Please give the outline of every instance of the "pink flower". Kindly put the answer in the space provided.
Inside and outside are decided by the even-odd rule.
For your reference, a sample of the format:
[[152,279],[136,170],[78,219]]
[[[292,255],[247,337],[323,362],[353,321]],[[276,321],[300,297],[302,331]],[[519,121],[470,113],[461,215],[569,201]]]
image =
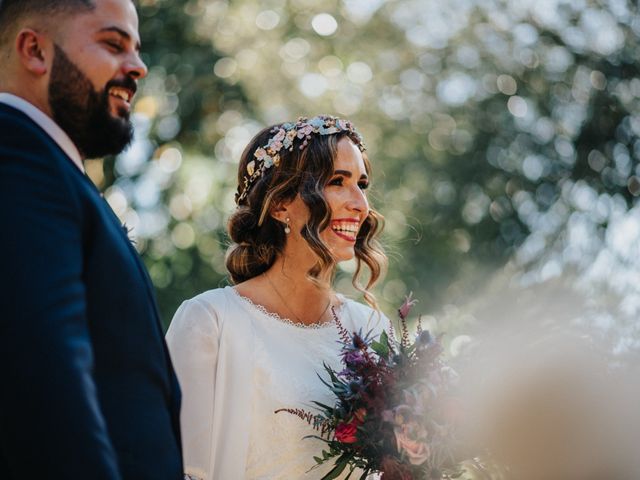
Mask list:
[[313,133],[313,128],[310,124],[306,124],[302,126],[302,127],[298,129],[297,134],[298,138],[302,138],[307,136]]
[[275,136],[273,138],[274,141],[282,141],[285,137],[286,133],[284,129],[279,129]]
[[282,149],[283,145],[283,143],[279,140],[274,140],[269,146],[274,152],[278,152]]
[[412,465],[420,465],[428,459],[430,454],[429,448],[426,443],[419,440],[415,440],[405,433],[396,431],[395,434],[398,451],[406,454],[409,461]]
[[405,453],[412,465],[419,465],[425,462],[431,453],[426,442],[428,435],[426,429],[415,419],[413,409],[406,405],[400,405],[394,409],[394,433],[397,444],[397,448],[400,453]]
[[419,301],[415,299],[412,299],[412,292],[410,292],[408,296],[405,297],[405,301],[404,302],[398,310],[399,316],[400,314],[401,319],[406,319],[410,312],[412,307]]

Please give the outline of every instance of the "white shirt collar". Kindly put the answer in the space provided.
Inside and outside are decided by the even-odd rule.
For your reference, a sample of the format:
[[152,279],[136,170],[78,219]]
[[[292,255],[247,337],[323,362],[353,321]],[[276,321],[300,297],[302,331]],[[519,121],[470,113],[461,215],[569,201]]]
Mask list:
[[4,92],[0,92],[0,102],[16,109],[24,113],[44,130],[60,147],[70,158],[77,167],[84,173],[84,168],[81,156],[78,149],[69,137],[52,119],[39,109],[29,102],[15,95]]

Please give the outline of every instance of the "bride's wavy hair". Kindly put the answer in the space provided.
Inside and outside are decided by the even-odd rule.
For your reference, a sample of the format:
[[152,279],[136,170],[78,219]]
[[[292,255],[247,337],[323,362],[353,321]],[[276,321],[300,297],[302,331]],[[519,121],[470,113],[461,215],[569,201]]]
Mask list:
[[[323,191],[333,174],[338,142],[346,136],[357,145],[361,142],[351,131],[341,131],[334,134],[312,135],[304,149],[280,150],[280,164],[268,169],[250,186],[244,196],[240,196],[248,164],[255,160],[254,153],[268,142],[278,124],[264,129],[255,136],[243,152],[238,171],[238,207],[228,221],[228,232],[233,244],[227,249],[226,266],[235,284],[248,280],[267,271],[284,251],[286,236],[282,223],[272,217],[271,212],[276,206],[294,200],[298,193],[311,214],[301,234],[319,260],[307,273],[316,282],[320,273],[329,269],[335,274],[336,262],[329,249],[320,237],[320,232],[328,228],[331,217],[330,207],[325,198]],[[386,270],[387,258],[378,240],[383,227],[384,217],[371,208],[357,235],[355,246],[356,267],[352,280],[354,287],[362,293],[367,303],[377,308],[375,297],[369,291]],[[370,273],[365,286],[360,283],[365,264]],[[371,166],[367,154],[362,152],[366,171],[370,176]]]

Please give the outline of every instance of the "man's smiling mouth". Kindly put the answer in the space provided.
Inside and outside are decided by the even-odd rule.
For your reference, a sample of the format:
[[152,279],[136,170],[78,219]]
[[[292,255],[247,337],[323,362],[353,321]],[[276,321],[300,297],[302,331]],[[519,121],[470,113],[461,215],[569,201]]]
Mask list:
[[123,100],[128,103],[130,103],[133,97],[134,93],[126,88],[118,87],[111,87],[109,90],[109,95],[119,98]]

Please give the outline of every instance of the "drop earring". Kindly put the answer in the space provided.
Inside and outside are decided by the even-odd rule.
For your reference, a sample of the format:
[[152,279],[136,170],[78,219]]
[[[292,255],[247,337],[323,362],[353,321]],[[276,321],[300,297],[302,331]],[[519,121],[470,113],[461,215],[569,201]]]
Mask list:
[[284,231],[286,235],[290,234],[291,230],[289,223],[290,222],[290,218],[287,217],[285,220],[285,224]]

